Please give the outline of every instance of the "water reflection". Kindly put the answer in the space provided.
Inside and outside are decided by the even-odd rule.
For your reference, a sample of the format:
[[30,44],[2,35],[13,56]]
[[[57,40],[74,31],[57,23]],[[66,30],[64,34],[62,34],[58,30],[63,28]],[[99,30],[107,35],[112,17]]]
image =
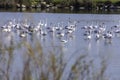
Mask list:
[[58,9],[52,8],[45,8],[47,9],[35,8],[29,9],[23,8],[19,9],[21,8],[15,9],[17,8],[12,8],[14,9],[1,9],[0,12],[40,12],[47,13],[45,12],[50,13],[82,13],[80,14],[85,13],[99,14],[119,14],[120,12],[120,10],[118,9],[111,9],[107,10],[109,9],[102,10],[98,10],[92,9],[94,10],[79,9],[73,9],[75,10],[71,9],[68,9],[64,8],[65,9],[61,8],[61,9],[56,8]]

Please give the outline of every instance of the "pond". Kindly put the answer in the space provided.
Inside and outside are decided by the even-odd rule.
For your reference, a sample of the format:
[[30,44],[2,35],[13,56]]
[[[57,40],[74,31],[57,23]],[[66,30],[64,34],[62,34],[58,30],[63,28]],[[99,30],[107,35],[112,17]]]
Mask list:
[[[76,14],[70,13],[72,14],[66,13],[32,13],[24,12],[26,13],[16,12],[0,12],[0,24],[1,28],[0,33],[0,78],[3,80],[17,80],[15,79],[24,80],[71,80],[75,79],[80,80],[119,80],[120,78],[119,73],[120,75],[120,62],[119,64],[120,58],[120,53],[119,55],[120,49],[120,38],[120,34],[118,30],[120,29],[120,15],[118,14]],[[105,29],[106,30],[102,30],[102,33],[98,33],[103,36],[98,39],[96,39],[96,30]],[[112,31],[112,36],[106,36],[111,34]]]

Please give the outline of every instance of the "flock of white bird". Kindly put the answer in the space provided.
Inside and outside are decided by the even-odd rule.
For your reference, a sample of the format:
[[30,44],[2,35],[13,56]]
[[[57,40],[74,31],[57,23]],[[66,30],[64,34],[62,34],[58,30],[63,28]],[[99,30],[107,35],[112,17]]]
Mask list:
[[[13,32],[18,32],[17,35],[24,38],[28,36],[27,35],[37,34],[38,35],[42,36],[46,36],[51,33],[55,34],[55,35],[62,40],[60,41],[65,43],[68,42],[67,39],[63,39],[64,36],[69,35],[74,35],[72,34],[76,31],[74,30],[79,30],[75,28],[78,27],[77,22],[78,21],[68,21],[67,25],[63,25],[62,21],[61,23],[57,23],[57,25],[54,25],[54,23],[50,23],[49,27],[47,21],[48,20],[40,20],[38,24],[36,25],[23,21],[25,22],[17,22],[15,19],[13,20],[8,21],[5,25],[1,26],[2,33],[3,32],[8,32],[6,33]],[[81,27],[79,26],[80,29],[84,31],[83,36],[85,40],[92,40],[90,39],[95,38],[95,40],[104,39],[110,41],[117,35],[120,35],[120,25],[117,25],[109,27],[109,28],[108,30],[105,24],[106,23],[101,23],[103,24],[95,25],[90,25]]]
[[64,27],[63,22],[60,22],[56,24],[52,23],[51,23],[48,25],[47,19],[43,20],[41,20],[36,24],[30,23],[26,20],[27,21],[21,21],[19,22],[14,19],[13,20],[9,20],[5,25],[1,26],[2,33],[3,32],[4,32],[8,33],[13,32],[19,36],[19,37],[24,38],[33,34],[35,34],[41,37],[44,37],[50,34],[53,34],[60,39],[60,41],[65,43],[68,42],[68,39],[63,38],[67,36],[66,35],[68,36],[73,35],[74,31],[75,33],[76,27],[77,22],[76,21],[70,22],[72,21],[68,21],[67,25],[65,25]]
[[86,40],[91,40],[89,39],[95,38],[95,40],[98,40],[103,39],[108,42],[111,42],[113,38],[118,37],[120,37],[120,25],[115,25],[110,27],[106,25],[104,24],[106,23],[103,23],[98,25],[94,25],[86,26],[82,27],[82,30],[84,30],[84,34],[83,34]]

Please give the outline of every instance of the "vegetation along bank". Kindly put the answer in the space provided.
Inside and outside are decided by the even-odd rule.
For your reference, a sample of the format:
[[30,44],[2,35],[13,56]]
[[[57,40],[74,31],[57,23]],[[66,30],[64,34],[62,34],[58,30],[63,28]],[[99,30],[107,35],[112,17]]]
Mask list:
[[108,9],[120,9],[120,1],[116,0],[0,0],[0,8],[8,9],[9,8],[24,8],[28,9],[35,8],[42,8],[40,9],[51,8],[55,9],[59,8],[74,9],[90,9],[88,10],[93,9],[101,10]]

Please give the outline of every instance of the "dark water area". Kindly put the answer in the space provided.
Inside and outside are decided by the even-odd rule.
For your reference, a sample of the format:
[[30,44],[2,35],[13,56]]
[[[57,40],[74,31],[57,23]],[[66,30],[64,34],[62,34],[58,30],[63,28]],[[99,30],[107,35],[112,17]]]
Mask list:
[[8,9],[10,8],[6,9],[0,9],[0,12],[26,12],[35,13],[33,12],[39,13],[43,12],[50,13],[71,13],[84,14],[120,14],[120,9],[108,9],[100,10],[92,9],[94,10],[90,9],[91,10],[87,9],[89,10],[85,9],[66,9],[68,8],[64,9],[66,8],[59,9],[45,8],[47,9],[35,8],[29,9],[23,8],[19,9],[21,8],[16,8],[18,9],[14,8],[10,9],[12,8]]

